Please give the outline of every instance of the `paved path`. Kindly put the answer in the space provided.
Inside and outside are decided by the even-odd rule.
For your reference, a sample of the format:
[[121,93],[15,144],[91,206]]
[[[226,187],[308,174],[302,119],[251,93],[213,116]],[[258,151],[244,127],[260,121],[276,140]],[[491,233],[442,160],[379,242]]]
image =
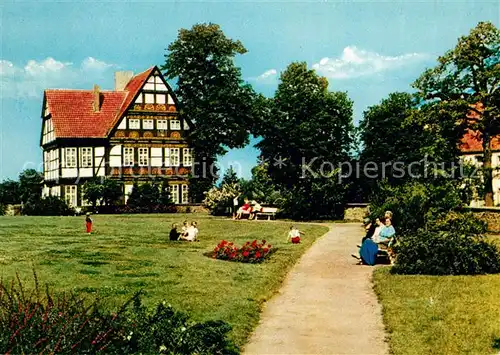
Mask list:
[[330,224],[330,231],[314,243],[290,272],[278,294],[268,301],[263,310],[259,324],[244,350],[244,354],[388,354],[388,347],[384,340],[385,336],[382,321],[381,308],[372,289],[371,276],[374,267],[355,265],[356,261],[349,254],[356,252],[356,246],[363,234],[359,224]]

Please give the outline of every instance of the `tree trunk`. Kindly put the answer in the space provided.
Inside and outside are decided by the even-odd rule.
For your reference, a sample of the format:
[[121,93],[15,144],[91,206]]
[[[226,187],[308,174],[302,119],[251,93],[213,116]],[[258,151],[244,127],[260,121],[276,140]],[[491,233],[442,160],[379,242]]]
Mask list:
[[484,151],[483,158],[483,168],[484,190],[484,198],[485,206],[492,207],[494,204],[493,188],[492,184],[493,180],[492,167],[492,155],[491,138],[489,134],[483,134],[483,147]]

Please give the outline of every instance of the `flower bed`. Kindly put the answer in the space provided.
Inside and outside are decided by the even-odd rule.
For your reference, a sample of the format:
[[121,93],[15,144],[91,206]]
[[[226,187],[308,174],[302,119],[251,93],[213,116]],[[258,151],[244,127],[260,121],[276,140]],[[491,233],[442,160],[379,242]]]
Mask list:
[[250,263],[259,263],[265,260],[270,254],[272,245],[266,244],[266,240],[262,240],[260,244],[256,239],[252,242],[248,242],[239,248],[231,242],[229,242],[222,240],[214,249],[212,257],[217,259]]

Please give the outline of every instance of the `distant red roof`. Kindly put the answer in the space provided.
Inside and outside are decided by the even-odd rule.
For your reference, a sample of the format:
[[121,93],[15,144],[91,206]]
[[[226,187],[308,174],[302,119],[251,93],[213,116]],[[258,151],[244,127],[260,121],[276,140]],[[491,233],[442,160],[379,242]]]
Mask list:
[[94,90],[77,90],[57,89],[45,90],[45,100],[52,118],[56,138],[105,138],[123,115],[146,80],[156,67],[152,67],[147,70],[133,77],[128,83],[123,91],[100,91],[100,111],[94,112],[93,108]]
[[[481,133],[479,131],[467,130],[467,131],[462,138],[459,144],[459,148],[462,153],[482,153],[483,149],[482,144],[483,144],[482,137]],[[494,151],[500,151],[500,136],[496,136],[491,139],[491,149]],[[481,114],[474,110],[472,110],[468,113],[467,118],[472,121],[474,120],[476,121],[481,119]],[[479,102],[471,106],[482,113],[483,108],[483,104]]]

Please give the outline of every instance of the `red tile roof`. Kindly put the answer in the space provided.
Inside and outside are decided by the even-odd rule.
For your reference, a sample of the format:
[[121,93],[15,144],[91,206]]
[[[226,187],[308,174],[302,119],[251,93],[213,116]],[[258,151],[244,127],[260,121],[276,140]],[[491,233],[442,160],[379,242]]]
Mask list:
[[[459,143],[459,148],[462,153],[481,153],[483,150],[482,143],[482,135],[480,131],[467,130]],[[470,110],[468,114],[467,113],[467,118],[472,121],[476,121],[481,119],[481,115],[478,111],[482,112],[483,108],[483,104],[479,102],[471,106],[477,110]],[[500,151],[500,136],[496,136],[491,139],[491,149],[494,151]]]
[[152,72],[157,67],[153,67],[133,77],[129,82],[123,91],[100,91],[100,110],[94,113],[93,106],[93,101],[94,95],[93,90],[77,90],[57,89],[45,90],[45,100],[52,118],[56,138],[105,138],[123,115],[132,102],[137,93],[142,87],[144,83]]
[[[481,153],[483,150],[481,132],[469,130],[462,138],[459,144],[459,148],[461,152],[466,154],[469,153]],[[494,151],[500,151],[500,136],[496,136],[491,139],[491,149]]]

